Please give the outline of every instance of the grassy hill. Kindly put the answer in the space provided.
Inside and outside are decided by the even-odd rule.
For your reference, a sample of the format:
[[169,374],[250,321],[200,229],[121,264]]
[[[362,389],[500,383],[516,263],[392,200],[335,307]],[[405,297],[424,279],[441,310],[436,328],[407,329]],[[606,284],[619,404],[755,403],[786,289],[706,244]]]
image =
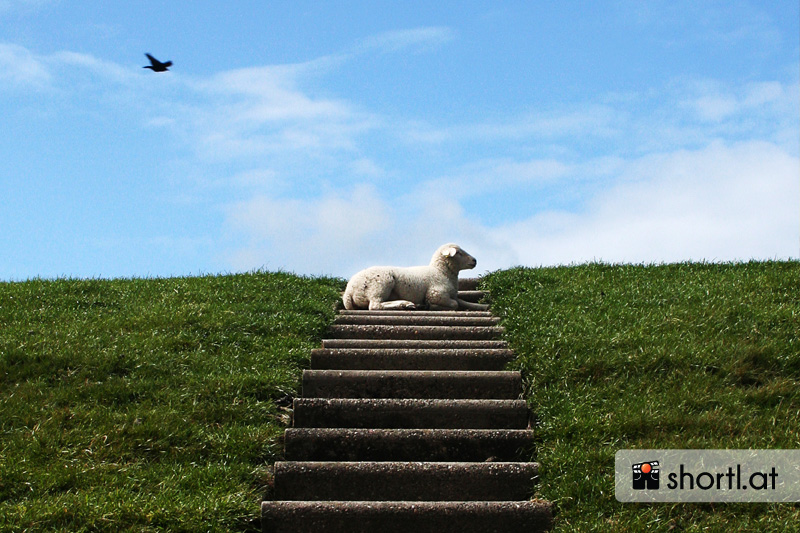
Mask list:
[[[326,278],[302,278],[282,272],[211,277],[143,280],[65,280],[0,283],[0,531],[257,531],[259,502],[269,486],[269,464],[281,455],[280,437],[288,420],[285,397],[297,391],[301,370],[332,318],[343,280]],[[494,312],[501,315],[527,381],[530,405],[539,416],[537,458],[542,464],[540,495],[557,503],[558,531],[793,531],[800,522],[799,505],[727,504],[619,504],[613,496],[613,455],[621,448],[800,448],[800,262],[770,262],[730,265],[611,266],[596,264],[562,268],[516,269],[491,273],[482,283],[492,292]]]
[[63,280],[0,284],[0,531],[243,531],[259,529],[259,503],[269,479],[265,465],[281,454],[279,440],[289,416],[279,400],[299,387],[300,372],[333,316],[342,281],[333,279],[307,279],[281,273],[174,279],[87,281]]
[[493,311],[501,316],[518,358],[514,365],[526,374],[529,403],[539,419],[537,460],[542,463],[540,495],[557,503],[558,531],[800,531],[800,504],[621,504],[614,497],[614,453],[626,448],[800,448],[800,262],[772,262],[729,265],[689,264],[644,267],[592,264],[569,268],[515,269],[493,273],[484,281],[493,298]]

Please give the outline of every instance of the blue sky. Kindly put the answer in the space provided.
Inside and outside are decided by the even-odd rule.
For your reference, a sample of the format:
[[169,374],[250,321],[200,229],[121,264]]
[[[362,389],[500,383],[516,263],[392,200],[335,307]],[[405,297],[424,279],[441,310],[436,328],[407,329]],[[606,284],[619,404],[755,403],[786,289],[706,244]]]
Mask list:
[[[797,2],[728,1],[396,2],[136,1],[0,0],[0,248],[0,281],[38,277],[143,277],[235,272],[261,269],[346,277],[369,264],[425,264],[439,244],[456,241],[479,259],[476,274],[501,268],[601,261],[638,263],[796,258],[800,255],[800,8]],[[167,74],[145,70],[145,51],[175,64]]]

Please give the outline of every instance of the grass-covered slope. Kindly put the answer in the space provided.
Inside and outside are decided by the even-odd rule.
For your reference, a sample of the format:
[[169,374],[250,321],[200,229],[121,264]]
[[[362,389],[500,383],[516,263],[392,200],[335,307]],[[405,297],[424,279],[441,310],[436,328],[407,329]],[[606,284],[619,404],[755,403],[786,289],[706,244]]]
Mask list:
[[335,279],[310,279],[281,273],[174,279],[122,280],[63,280],[0,284],[0,531],[239,531],[259,529],[259,503],[268,482],[266,465],[281,453],[279,440],[289,416],[276,401],[299,388],[300,370],[332,319],[342,282]]
[[488,274],[483,283],[493,296],[493,311],[503,317],[509,340],[518,355],[517,365],[527,376],[529,404],[539,417],[537,460],[542,463],[540,495],[556,503],[557,531],[800,531],[800,504],[621,504],[614,497],[614,453],[625,448],[800,448],[800,262],[771,262],[730,265],[688,264],[657,266],[612,266],[596,264],[565,268],[515,269]]
[[[281,455],[280,438],[289,417],[280,400],[298,389],[301,370],[334,315],[342,280],[265,273],[229,276],[154,280],[67,280],[0,283],[0,531],[257,531],[260,502],[269,482],[268,465]],[[800,512],[798,505],[728,504],[620,504],[613,497],[613,456],[619,448],[800,448],[800,263],[772,262],[731,265],[610,266],[594,264],[575,267],[498,271],[487,276],[483,284],[492,291],[494,313],[501,315],[529,385],[529,403],[539,416],[537,458],[542,464],[540,495],[556,502],[559,531],[798,531]]]

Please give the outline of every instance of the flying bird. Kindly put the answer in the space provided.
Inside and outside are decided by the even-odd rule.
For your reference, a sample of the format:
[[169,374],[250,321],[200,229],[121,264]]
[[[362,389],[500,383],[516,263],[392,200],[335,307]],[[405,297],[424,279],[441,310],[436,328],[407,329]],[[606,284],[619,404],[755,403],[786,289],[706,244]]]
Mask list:
[[155,72],[164,72],[168,70],[168,67],[172,66],[172,61],[161,62],[148,53],[145,54],[151,63],[151,65],[145,66],[143,68],[151,69]]

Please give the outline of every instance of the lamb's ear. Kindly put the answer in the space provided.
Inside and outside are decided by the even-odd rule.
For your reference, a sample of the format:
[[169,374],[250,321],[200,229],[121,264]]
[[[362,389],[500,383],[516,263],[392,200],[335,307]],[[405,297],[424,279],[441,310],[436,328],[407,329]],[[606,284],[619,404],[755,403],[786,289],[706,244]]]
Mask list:
[[448,256],[450,257],[454,257],[458,251],[453,246],[442,251],[442,255],[446,257]]

